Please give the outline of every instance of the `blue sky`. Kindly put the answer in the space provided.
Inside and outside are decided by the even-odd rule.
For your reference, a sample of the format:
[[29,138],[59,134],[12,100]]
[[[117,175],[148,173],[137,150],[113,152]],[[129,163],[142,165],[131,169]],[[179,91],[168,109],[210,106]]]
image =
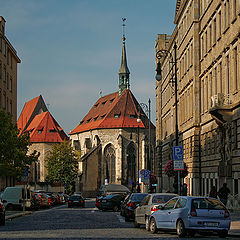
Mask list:
[[149,97],[152,102],[152,118],[155,123],[155,55],[154,50],[157,34],[162,33],[171,34],[174,29],[173,21],[175,10],[176,0],[40,0],[0,0],[0,15],[6,19],[6,35],[16,50],[22,62],[18,66],[18,117],[25,103],[41,94],[48,105],[50,112],[67,133],[76,127],[100,96],[99,92],[102,91],[103,96],[118,90],[118,72],[120,67],[122,43],[122,17],[127,18],[126,25],[126,46],[128,65],[130,72],[130,88],[139,102],[147,104]]

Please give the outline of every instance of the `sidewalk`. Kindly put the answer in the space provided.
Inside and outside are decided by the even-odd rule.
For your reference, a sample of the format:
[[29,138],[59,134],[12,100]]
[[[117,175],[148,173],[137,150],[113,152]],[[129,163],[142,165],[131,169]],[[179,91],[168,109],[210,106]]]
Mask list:
[[240,237],[240,211],[236,211],[236,212],[231,213],[231,225],[229,233],[229,235],[235,236],[238,237],[236,236]]

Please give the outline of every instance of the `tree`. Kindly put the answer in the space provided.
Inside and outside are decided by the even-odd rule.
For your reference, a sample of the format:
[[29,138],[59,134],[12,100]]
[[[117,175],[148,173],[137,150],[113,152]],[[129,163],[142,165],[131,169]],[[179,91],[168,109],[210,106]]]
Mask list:
[[31,144],[30,139],[29,133],[25,133],[19,136],[19,130],[17,129],[17,125],[12,122],[12,118],[10,114],[0,109],[0,176],[13,176],[20,180],[26,170],[33,162],[37,161],[39,154],[36,150],[32,154],[28,154],[28,149]]
[[53,145],[52,151],[51,152],[47,159],[47,165],[48,175],[46,180],[50,183],[57,182],[59,182],[63,184],[67,193],[71,193],[72,192],[76,177],[77,177],[78,173],[78,158],[71,146],[70,146],[68,142],[65,141],[61,143]]

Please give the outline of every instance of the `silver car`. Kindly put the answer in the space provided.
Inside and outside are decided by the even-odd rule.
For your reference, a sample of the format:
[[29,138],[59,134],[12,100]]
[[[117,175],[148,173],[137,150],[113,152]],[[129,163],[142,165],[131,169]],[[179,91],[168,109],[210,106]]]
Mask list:
[[149,219],[150,223],[150,230],[152,233],[156,233],[158,229],[164,229],[175,230],[180,238],[188,234],[192,236],[197,232],[215,232],[221,237],[226,237],[230,228],[231,221],[229,212],[223,204],[218,200],[214,198],[206,197],[180,196],[170,200],[159,210],[152,213]]
[[153,212],[158,210],[159,206],[161,206],[165,204],[166,202],[172,198],[177,196],[177,194],[171,193],[155,193],[153,194],[148,194],[139,205],[135,210],[135,222],[134,220],[135,227],[139,227],[141,224],[145,225],[147,230],[149,230],[149,217]]

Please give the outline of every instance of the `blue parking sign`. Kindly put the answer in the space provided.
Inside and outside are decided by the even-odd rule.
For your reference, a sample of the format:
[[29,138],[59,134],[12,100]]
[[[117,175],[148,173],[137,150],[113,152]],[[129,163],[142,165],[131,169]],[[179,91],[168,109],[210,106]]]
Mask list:
[[178,161],[183,160],[183,146],[173,146],[173,159],[174,161]]

